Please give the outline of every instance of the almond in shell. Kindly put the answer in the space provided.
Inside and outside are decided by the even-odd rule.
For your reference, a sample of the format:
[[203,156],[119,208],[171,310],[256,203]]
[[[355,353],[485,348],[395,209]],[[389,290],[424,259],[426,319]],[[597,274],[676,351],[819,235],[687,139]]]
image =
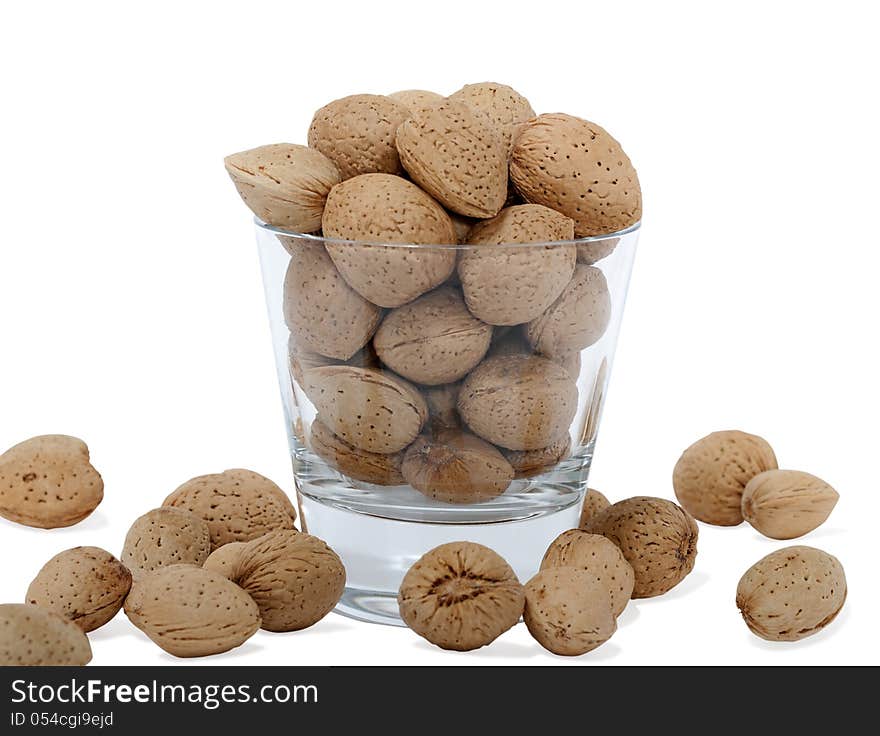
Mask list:
[[824,481],[808,473],[791,470],[767,470],[754,477],[746,484],[742,498],[742,511],[744,519],[763,535],[776,539],[791,539],[802,536],[817,528],[826,521],[839,499],[837,491]]
[[619,548],[611,541],[604,536],[588,533],[578,528],[561,533],[550,545],[541,562],[541,570],[563,567],[573,567],[586,571],[596,583],[602,586],[608,594],[614,616],[619,616],[625,608],[631,598],[634,585],[634,573],[631,565],[627,562]]
[[697,551],[698,528],[692,517],[677,505],[664,499],[649,497],[635,497],[616,503],[588,520],[583,529],[587,532],[604,536],[616,544],[633,569],[635,579],[632,598],[644,598],[661,595],[679,584],[693,569]]
[[615,139],[599,125],[561,112],[541,115],[525,123],[516,137],[510,159],[510,178],[526,201],[544,205],[571,217],[575,222],[575,235],[579,237],[613,233],[637,223],[641,219],[642,199],[638,176],[629,158]]
[[552,653],[565,656],[576,656],[591,651],[610,639],[617,627],[610,598],[604,586],[596,581],[588,571],[573,567],[544,568],[525,585],[525,604],[523,618],[530,633],[542,646]]
[[132,577],[128,569],[110,553],[97,547],[78,547],[61,552],[46,563],[29,586],[26,596],[26,602],[54,612],[75,624],[85,632],[90,632],[104,625],[117,614],[130,590]]
[[398,593],[398,601],[401,618],[413,631],[439,647],[450,650],[467,651],[487,645],[516,624],[524,610],[524,589],[509,564],[499,555],[485,546],[469,542],[451,542],[432,549],[415,562],[404,577]]
[[428,410],[424,399],[416,388],[403,379],[385,371],[344,366],[331,366],[308,370],[305,376],[306,392],[311,398],[323,422],[329,430],[354,447],[371,452],[389,454],[398,452],[415,439],[428,417]]
[[382,307],[398,307],[445,282],[455,269],[456,251],[451,247],[412,247],[416,245],[453,245],[457,243],[455,229],[445,210],[433,199],[412,183],[402,178],[385,174],[368,174],[345,181],[330,192],[324,214],[323,229],[325,237],[349,242],[327,242],[327,251],[340,273],[349,285],[366,299]]
[[358,94],[342,98],[327,104],[315,113],[308,132],[308,146],[318,150],[335,163],[344,180],[361,174],[379,172],[394,174],[402,173],[395,143],[397,128],[411,114],[405,105],[387,96],[366,94]]
[[85,443],[74,437],[62,435],[45,435],[32,438],[16,445],[0,455],[0,516],[16,523],[38,528],[50,529],[74,525],[90,515],[103,499],[103,479],[90,463],[89,451]]
[[450,429],[435,433],[432,437],[420,436],[410,445],[403,459],[402,470],[405,479],[412,487],[433,499],[453,504],[466,504],[487,501],[501,494],[508,488],[514,477],[514,471],[511,465],[496,447],[469,433],[458,429]]
[[567,356],[593,345],[604,335],[610,321],[612,307],[610,294],[604,274],[597,267],[578,265],[574,270],[574,275],[558,297],[544,312],[528,323],[526,327],[526,335],[529,342],[537,352],[549,357]]
[[126,536],[121,559],[135,578],[160,567],[176,564],[202,565],[212,550],[210,526],[204,519],[185,509],[165,506],[148,512],[137,519],[130,528]]
[[274,530],[295,528],[296,511],[286,494],[271,480],[255,472],[244,469],[231,469],[218,474],[203,475],[192,479],[183,484],[165,499],[163,505],[186,510],[205,520],[210,530],[212,549],[237,541],[249,541]]
[[743,491],[750,480],[762,472],[778,468],[777,461],[771,446],[761,437],[736,430],[726,430],[712,433],[700,439],[685,450],[677,462],[673,472],[673,485],[677,499],[686,510],[696,518],[707,523],[724,526],[734,526],[743,522],[742,507]]
[[736,603],[746,624],[755,635],[770,641],[796,641],[818,633],[836,618],[843,606],[847,595],[847,584],[843,568],[838,559],[822,550],[805,546],[794,546],[778,550],[761,559],[744,574],[737,587]]
[[319,229],[326,199],[331,188],[342,180],[333,162],[317,150],[300,145],[281,143],[263,146],[227,156],[224,161],[225,167],[243,200],[259,219],[268,224],[301,233],[310,233]]
[[[545,245],[554,241],[572,240],[573,224],[571,219],[540,205],[527,205],[507,207],[494,218],[478,224],[469,232],[467,242],[471,247],[462,251],[459,260],[458,271],[467,305],[471,312],[485,322],[497,325],[514,325],[527,322],[538,317],[557,299],[571,279],[575,268],[576,248],[573,244]],[[523,244],[518,248],[506,244]],[[525,244],[537,244],[529,248]]]
[[460,102],[447,100],[429,108],[414,111],[411,117],[401,125],[397,132],[397,147],[402,165],[415,182],[449,209],[468,217],[485,218],[492,217],[501,210],[507,197],[507,146],[488,118]]
[[338,556],[321,540],[308,534],[285,530],[270,533],[249,543],[240,552],[233,579],[258,605],[262,619],[262,627],[268,631],[282,632],[299,630],[313,625],[329,613],[340,599],[345,585],[346,576],[344,567]]
[[83,666],[91,662],[92,654],[88,638],[81,628],[54,612],[29,604],[0,604],[0,666]]
[[566,370],[552,361],[534,355],[511,355],[488,358],[469,374],[462,384],[458,405],[460,415],[473,432],[492,443],[511,450],[533,450],[543,448],[563,438],[568,431],[577,407],[577,386]]
[[239,646],[249,639],[260,627],[260,615],[257,605],[245,591],[225,577],[213,571],[190,565],[172,565],[150,572],[135,582],[124,606],[125,613],[134,625],[165,651],[177,657],[197,657],[223,653]]
[[420,384],[437,385],[455,382],[466,374],[481,361],[489,347],[492,335],[492,327],[473,316],[466,306],[459,291],[451,287],[441,287],[391,312],[386,316],[375,335],[373,345],[381,361],[390,368],[406,378]]
[[297,346],[330,358],[343,361],[351,359],[370,340],[381,320],[381,309],[354,291],[342,277],[322,244],[301,239],[291,246],[291,256],[283,287],[283,309],[285,321]]

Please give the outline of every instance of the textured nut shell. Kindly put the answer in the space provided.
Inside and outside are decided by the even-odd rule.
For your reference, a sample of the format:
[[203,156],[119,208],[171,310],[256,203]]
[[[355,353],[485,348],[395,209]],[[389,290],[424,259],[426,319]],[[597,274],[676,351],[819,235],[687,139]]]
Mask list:
[[673,484],[676,496],[683,507],[696,518],[707,523],[725,526],[733,526],[742,522],[742,494],[747,483],[759,473],[777,468],[776,456],[770,446],[762,437],[734,430],[712,432],[686,449],[677,462],[673,472]]
[[431,91],[418,89],[411,89],[395,92],[388,96],[393,99],[405,107],[411,112],[437,104],[444,101],[445,97],[437,93]]
[[0,604],[0,666],[85,666],[92,657],[89,641],[82,629],[53,612],[28,604]]
[[347,360],[357,353],[371,338],[381,319],[381,310],[352,289],[338,272],[323,245],[299,241],[298,247],[291,247],[291,257],[284,281],[283,309],[285,321],[297,345],[330,358]]
[[172,565],[150,572],[135,582],[124,606],[125,613],[134,625],[165,651],[177,657],[194,657],[218,654],[240,646],[260,628],[260,617],[257,605],[244,590],[218,573],[191,565]]
[[378,172],[396,174],[402,172],[395,144],[396,131],[410,113],[406,106],[395,100],[382,95],[358,94],[336,100],[324,106],[315,113],[308,132],[308,143],[311,148],[316,149],[333,161],[344,179],[367,173]]
[[126,536],[121,558],[135,578],[160,567],[176,564],[190,564],[199,566],[204,563],[211,551],[211,533],[208,523],[201,517],[183,508],[173,508],[168,506],[149,511],[134,522]]
[[847,595],[847,584],[843,568],[837,558],[821,550],[805,546],[792,546],[774,552],[761,559],[744,574],[737,587],[736,604],[750,630],[761,638],[772,641],[796,641],[817,633],[834,620],[843,606]]
[[372,452],[357,448],[332,432],[320,418],[316,417],[311,426],[310,435],[310,446],[312,450],[334,468],[345,475],[365,482],[388,486],[399,485],[405,482],[401,473],[402,453],[385,454]]
[[75,624],[85,632],[93,631],[111,620],[121,608],[131,586],[132,577],[128,569],[108,551],[94,547],[78,547],[58,553],[44,565],[28,588],[25,602],[54,612]]
[[196,477],[183,484],[164,500],[163,505],[185,509],[205,520],[210,528],[212,549],[237,541],[249,541],[276,529],[294,529],[296,511],[285,493],[271,480],[255,472],[244,469],[231,469],[219,474],[212,474]]
[[244,202],[259,219],[271,225],[303,233],[309,233],[319,229],[326,199],[331,188],[342,180],[334,163],[317,150],[300,145],[283,143],[263,146],[227,156],[224,160],[225,167]]
[[536,116],[535,112],[526,98],[509,86],[492,82],[485,82],[466,85],[448,98],[462,103],[486,116],[496,128],[508,152],[512,149],[514,138],[524,122]]
[[412,115],[397,131],[397,146],[402,164],[413,180],[450,210],[469,217],[484,218],[493,217],[504,205],[507,195],[507,149],[505,143],[485,117],[460,102],[447,100],[440,104],[414,111]]
[[577,528],[562,533],[551,543],[541,562],[540,570],[564,567],[573,567],[586,571],[594,581],[607,592],[614,617],[620,615],[631,598],[634,585],[634,573],[632,567],[615,544],[604,536],[587,533]]
[[535,319],[557,299],[571,279],[575,269],[576,249],[575,245],[555,245],[527,247],[505,247],[504,244],[542,243],[561,240],[570,240],[573,236],[573,223],[569,218],[539,205],[518,205],[503,210],[494,218],[477,224],[469,233],[467,243],[478,247],[462,250],[458,264],[458,272],[467,305],[471,312],[484,321],[496,325],[516,325]]
[[603,585],[599,584],[589,572],[572,567],[543,569],[525,585],[525,605],[523,617],[530,634],[545,648],[555,654],[566,656],[577,656],[593,650],[609,639],[614,633],[617,627],[609,596]]
[[231,580],[234,576],[242,551],[246,546],[247,542],[233,542],[222,546],[213,551],[204,562],[202,566],[205,569],[221,575]]
[[544,472],[556,465],[559,461],[568,456],[571,445],[571,438],[566,435],[549,446],[534,450],[520,451],[504,450],[503,454],[514,469],[516,477],[520,478],[533,476]]
[[563,213],[575,220],[575,236],[585,236],[612,233],[635,224],[641,218],[642,206],[641,190],[635,169],[618,142],[600,126],[582,119],[561,113],[541,115],[523,125],[515,141],[510,159],[510,178],[526,201],[544,205]]
[[457,405],[461,384],[457,383],[426,387],[421,390],[429,411],[429,425],[432,432],[441,431],[445,429],[453,429],[461,427],[461,419],[458,413]]
[[363,450],[388,454],[397,452],[407,446],[418,435],[428,416],[427,405],[418,390],[403,379],[383,371],[343,366],[331,366],[309,370],[305,375],[306,389],[325,425],[344,441]]
[[583,529],[588,521],[606,509],[611,505],[608,499],[599,491],[592,489],[588,489],[583,501],[579,523],[579,527]]
[[620,241],[620,237],[613,237],[585,243],[579,243],[577,246],[577,262],[587,265],[592,265],[610,255],[615,249]]
[[288,351],[290,367],[290,372],[295,381],[304,389],[305,385],[304,375],[306,371],[312,368],[343,364],[355,367],[373,368],[377,369],[382,367],[371,341],[347,360],[343,361],[334,358],[330,358],[301,347],[297,343],[292,334],[288,341]]
[[646,598],[660,595],[671,589],[687,576],[693,568],[697,552],[698,527],[689,514],[671,501],[650,497],[635,497],[616,503],[587,521],[584,531],[605,536],[617,545],[634,570],[635,579],[632,598]]
[[566,356],[588,347],[598,341],[604,334],[610,321],[612,307],[610,294],[604,274],[596,267],[578,265],[571,280],[565,287],[556,301],[526,326],[527,339],[534,349],[542,354],[555,357]]
[[[341,274],[349,285],[369,301],[384,307],[397,307],[412,300],[446,281],[455,269],[456,251],[449,248],[413,248],[408,245],[454,244],[458,241],[452,222],[443,208],[417,186],[402,178],[383,174],[371,174],[357,177],[342,183],[332,190],[325,208],[323,230],[325,237],[360,242],[350,243],[327,243],[327,251]],[[408,247],[395,247],[386,244],[400,244]]]
[[12,447],[0,456],[0,516],[17,523],[33,527],[47,529],[71,526],[89,516],[103,499],[103,479],[89,462],[89,452],[85,443],[76,438],[63,435],[44,435],[29,439]]
[[451,287],[441,287],[391,312],[387,315],[374,336],[373,345],[381,361],[390,368],[406,378],[420,384],[437,385],[456,382],[480,362],[488,350],[492,336],[492,328],[472,315],[468,310],[459,291]]
[[300,630],[316,623],[332,610],[342,595],[346,578],[345,570],[339,556],[321,540],[308,534],[291,531],[277,531],[252,541],[241,552],[233,579],[257,602],[262,618],[262,627],[268,631],[282,632]]
[[402,469],[404,477],[413,488],[436,500],[454,504],[465,504],[482,502],[502,494],[513,480],[514,472],[510,464],[496,447],[473,435],[457,428],[438,432],[432,437],[421,436],[414,441],[407,450],[403,460]]
[[524,590],[514,572],[505,560],[489,548],[470,542],[451,542],[432,549],[412,565],[401,583],[398,600],[401,618],[412,630],[432,643],[444,649],[467,651],[487,645],[518,622],[524,608]]
[[839,499],[838,493],[826,482],[808,473],[791,470],[767,470],[752,478],[745,487],[742,498],[742,512],[744,519],[762,534],[775,539],[791,539],[802,536],[815,529],[825,522]]
[[537,356],[513,355],[489,358],[483,361],[463,382],[459,397],[459,413],[471,430],[488,441],[511,450],[530,450],[543,448],[560,439],[567,433],[577,407],[577,386],[565,369],[551,361]]

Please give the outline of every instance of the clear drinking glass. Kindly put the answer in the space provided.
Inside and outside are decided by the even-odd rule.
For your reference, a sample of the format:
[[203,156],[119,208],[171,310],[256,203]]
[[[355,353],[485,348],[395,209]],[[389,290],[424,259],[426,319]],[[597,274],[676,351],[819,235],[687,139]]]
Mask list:
[[[303,530],[324,539],[344,560],[348,585],[336,611],[362,620],[400,625],[396,596],[401,579],[412,564],[429,549],[447,542],[465,540],[485,544],[507,559],[523,583],[536,572],[546,547],[560,532],[577,526],[585,491],[639,233],[639,224],[613,234],[554,243],[492,245],[402,245],[354,243],[289,232],[256,221],[256,233],[290,450]],[[607,283],[610,311],[604,333],[589,346],[559,362],[577,384],[577,401],[568,430],[569,450],[561,460],[526,477],[516,477],[502,494],[476,503],[450,503],[430,497],[406,484],[385,485],[363,479],[375,473],[358,471],[359,478],[339,472],[340,463],[323,458],[312,450],[312,426],[318,411],[303,387],[308,370],[342,363],[396,379],[368,344],[347,361],[296,350],[287,322],[298,318],[285,310],[286,279],[295,279],[298,263],[291,252],[307,253],[311,262],[330,263],[325,246],[341,243],[352,249],[369,249],[369,264],[404,252],[454,255],[459,263],[469,249],[541,249],[577,246],[579,265],[600,269]],[[495,326],[487,356],[530,351],[524,326]],[[318,308],[326,329],[348,330],[350,314],[336,315],[334,308],[342,302],[332,299]],[[326,285],[318,272],[304,278],[306,292],[313,287],[316,300],[326,298]],[[410,382],[410,386],[424,395],[437,396],[436,389]],[[415,281],[424,281],[425,274],[415,267],[407,273]],[[437,405],[432,402],[432,414],[421,431],[430,432]],[[389,481],[383,466],[375,470],[382,484]],[[460,289],[455,270],[445,284]],[[390,309],[379,309],[377,319],[387,317]],[[369,410],[370,395],[364,394],[362,405]],[[345,416],[342,420],[356,422],[358,417]]]

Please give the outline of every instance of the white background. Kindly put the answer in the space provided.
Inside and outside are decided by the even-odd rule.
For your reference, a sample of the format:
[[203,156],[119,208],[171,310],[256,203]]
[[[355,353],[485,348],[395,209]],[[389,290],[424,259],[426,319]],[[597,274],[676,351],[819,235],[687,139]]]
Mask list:
[[[735,584],[746,567],[783,544],[762,538],[750,528],[702,528],[696,570],[666,597],[631,604],[614,639],[594,653],[575,659],[556,658],[537,647],[521,624],[484,650],[464,655],[436,650],[407,630],[370,626],[334,616],[299,634],[259,634],[238,651],[206,661],[215,664],[778,664],[877,663],[877,574],[878,340],[880,245],[874,223],[878,190],[877,54],[869,3],[713,3],[409,2],[389,3],[9,3],[0,12],[3,114],[0,120],[0,447],[43,433],[71,433],[85,438],[106,484],[106,499],[92,518],[70,529],[42,532],[0,521],[0,601],[19,601],[42,562],[63,548],[90,543],[119,553],[129,523],[189,477],[242,465],[293,489],[250,216],[222,170],[223,155],[271,141],[304,142],[312,111],[345,94],[422,87],[449,94],[468,81],[498,80],[517,87],[539,111],[567,111],[602,123],[623,143],[639,170],[645,201],[644,227],[591,482],[614,500],[642,494],[672,497],[671,470],[682,448],[711,430],[740,427],[771,441],[783,466],[811,471],[837,486],[842,499],[827,525],[802,540],[839,556],[851,590],[843,614],[826,632],[797,644],[767,644],[749,634],[734,605]],[[185,664],[162,653],[121,616],[92,636],[95,664]]]

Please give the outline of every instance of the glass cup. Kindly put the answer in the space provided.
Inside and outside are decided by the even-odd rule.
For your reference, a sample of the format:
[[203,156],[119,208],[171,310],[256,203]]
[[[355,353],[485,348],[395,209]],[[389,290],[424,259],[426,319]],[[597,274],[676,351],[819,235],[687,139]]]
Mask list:
[[[324,540],[343,558],[348,584],[336,611],[361,620],[400,625],[396,594],[405,572],[426,551],[445,542],[466,540],[485,544],[507,559],[523,583],[536,572],[547,546],[559,533],[578,525],[639,233],[639,224],[614,234],[553,243],[486,245],[410,245],[358,243],[289,232],[256,221],[256,232],[302,527]],[[517,321],[529,310],[519,308],[535,295],[546,300],[547,292],[535,287],[546,276],[542,265],[557,249],[577,250],[577,267],[564,292],[530,324],[488,325],[468,314],[465,300],[497,280]],[[465,275],[464,262],[491,253],[488,268]],[[520,279],[507,288],[502,276],[507,263],[520,263]]]

